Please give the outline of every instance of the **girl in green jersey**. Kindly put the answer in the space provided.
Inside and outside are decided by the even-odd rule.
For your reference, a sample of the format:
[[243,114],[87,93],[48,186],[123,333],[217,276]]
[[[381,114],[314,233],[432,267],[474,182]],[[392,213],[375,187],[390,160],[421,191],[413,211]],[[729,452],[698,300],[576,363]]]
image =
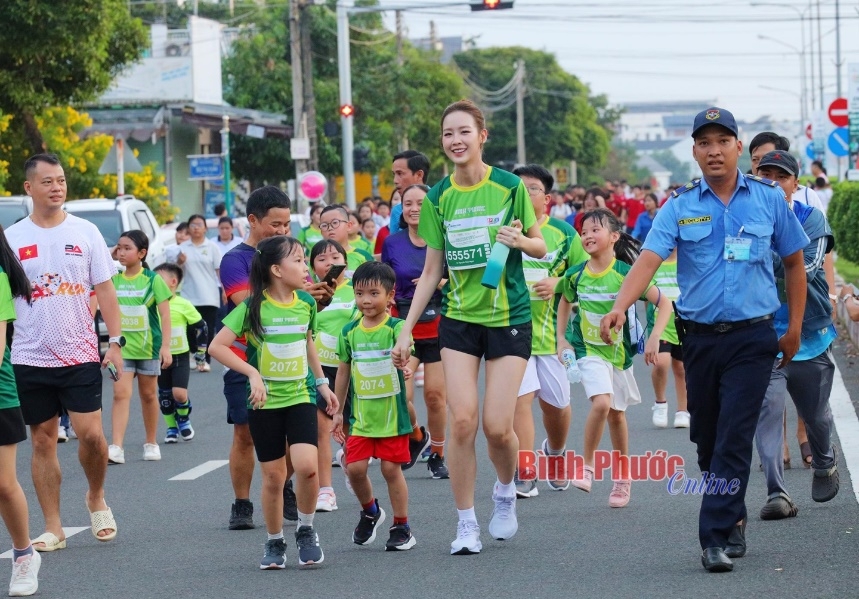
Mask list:
[[[565,350],[574,349],[586,394],[592,403],[585,423],[584,438],[584,471],[572,473],[572,485],[589,493],[593,479],[601,480],[603,472],[594,477],[595,455],[607,421],[613,449],[626,457],[629,451],[628,432],[625,411],[627,407],[642,402],[632,370],[633,349],[628,323],[619,331],[612,331],[613,344],[609,345],[600,339],[600,319],[611,310],[617,292],[638,254],[638,242],[624,232],[616,216],[608,209],[598,209],[584,214],[581,236],[583,248],[590,257],[586,263],[568,270],[555,289],[561,296],[557,312],[557,351],[560,359]],[[655,363],[659,347],[659,339],[671,314],[670,300],[652,284],[642,298],[659,306],[659,314],[645,348],[645,360],[647,364]],[[631,483],[627,464],[621,463],[621,472],[612,472],[614,483],[609,499],[610,507],[623,507],[629,503]],[[579,308],[571,325],[567,327],[574,302],[578,302]]]
[[[313,338],[317,326],[315,301],[304,289],[308,271],[302,246],[298,240],[284,236],[276,236],[259,242],[250,272],[250,296],[224,319],[224,326],[213,341],[209,352],[226,367],[248,377],[248,424],[263,474],[262,502],[268,537],[260,569],[284,569],[286,548],[283,533],[283,488],[287,479],[286,444],[297,480],[296,488],[298,523],[295,533],[299,565],[320,565],[324,558],[313,523],[319,489],[317,439],[317,392],[323,397],[332,416],[337,410],[338,403],[323,373]],[[247,361],[242,360],[229,348],[243,334],[247,342]]]
[[[13,550],[12,563],[13,568],[9,591],[10,595],[25,596],[34,594],[38,588],[38,573],[42,559],[31,544],[29,532],[27,499],[17,479],[16,466],[17,444],[27,438],[26,428],[21,410],[11,359],[9,343],[11,339],[10,325],[16,318],[14,297],[23,297],[29,302],[31,298],[31,284],[0,228],[0,515],[11,538]],[[36,541],[46,544],[40,536]]]
[[[497,477],[493,493],[495,508],[489,524],[490,535],[497,539],[510,539],[518,529],[514,475],[520,445],[512,427],[517,395],[531,351],[531,312],[529,295],[522,268],[522,252],[537,259],[545,255],[546,247],[524,184],[517,176],[483,163],[482,150],[488,134],[482,112],[471,101],[463,100],[447,106],[442,116],[441,136],[444,152],[454,164],[454,172],[431,189],[422,205],[418,233],[427,243],[425,264],[405,323],[392,354],[397,368],[404,368],[409,364],[412,330],[442,278],[445,261],[451,274],[445,287],[439,331],[439,342],[447,389],[450,432],[447,455],[451,484],[459,516],[456,539],[451,543],[451,554],[477,554],[482,548],[473,504],[476,466],[475,441],[479,423],[478,376],[481,359],[486,357],[486,389],[483,407],[483,429]],[[494,242],[510,248],[497,289],[484,288],[481,283]]]

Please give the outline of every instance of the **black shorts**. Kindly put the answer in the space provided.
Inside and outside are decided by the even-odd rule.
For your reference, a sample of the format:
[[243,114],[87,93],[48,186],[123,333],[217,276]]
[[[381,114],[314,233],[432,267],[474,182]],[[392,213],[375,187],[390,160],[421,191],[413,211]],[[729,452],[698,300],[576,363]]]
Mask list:
[[102,408],[102,379],[100,363],[95,362],[76,365],[50,368],[15,364],[13,366],[24,420],[27,425],[37,425],[59,416],[63,409],[69,412],[84,413],[96,412]]
[[682,345],[673,344],[664,340],[660,340],[659,345],[659,353],[670,353],[671,357],[674,359],[682,362],[683,358],[683,352]]
[[317,446],[317,407],[311,403],[304,403],[283,408],[248,410],[248,422],[256,453],[259,462],[267,462],[283,458],[286,454],[286,444],[290,446],[302,443]]
[[190,352],[172,355],[172,365],[167,369],[161,369],[161,373],[158,377],[158,389],[168,389],[177,388],[188,389],[190,374]]
[[429,339],[418,339],[414,340],[414,355],[421,363],[428,364],[436,363],[441,361],[439,337]]
[[528,360],[531,355],[532,333],[532,322],[517,325],[502,327],[487,327],[482,325],[451,319],[442,315],[439,326],[439,349],[447,348],[478,357],[484,357],[488,360],[508,356],[516,356]]
[[0,409],[0,446],[13,445],[19,443],[27,439],[26,427],[20,407],[14,407],[10,408]]
[[223,374],[224,388],[224,395],[228,404],[227,419],[227,423],[232,424],[241,425],[248,424],[248,412],[247,403],[249,395],[248,388],[248,378],[242,374],[229,369]]

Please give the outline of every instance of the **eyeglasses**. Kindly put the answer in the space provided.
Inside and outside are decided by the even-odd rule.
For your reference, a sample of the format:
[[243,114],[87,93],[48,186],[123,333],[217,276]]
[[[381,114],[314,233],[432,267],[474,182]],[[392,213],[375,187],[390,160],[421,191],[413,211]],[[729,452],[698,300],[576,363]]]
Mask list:
[[205,225],[200,223],[192,223],[187,226],[192,229],[198,229],[205,228]]
[[342,224],[348,221],[336,219],[326,223],[320,223],[319,227],[321,231],[326,231],[336,229]]
[[543,193],[545,193],[544,189],[538,186],[527,186],[526,189],[530,195],[535,195]]

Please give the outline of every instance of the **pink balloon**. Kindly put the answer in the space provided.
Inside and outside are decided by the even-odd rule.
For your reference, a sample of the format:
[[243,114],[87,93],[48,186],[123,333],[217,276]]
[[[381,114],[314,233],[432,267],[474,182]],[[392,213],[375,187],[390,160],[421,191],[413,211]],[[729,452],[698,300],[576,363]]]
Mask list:
[[324,175],[316,171],[311,171],[304,174],[301,179],[299,186],[300,191],[303,196],[310,200],[317,200],[324,196],[327,190],[327,180]]

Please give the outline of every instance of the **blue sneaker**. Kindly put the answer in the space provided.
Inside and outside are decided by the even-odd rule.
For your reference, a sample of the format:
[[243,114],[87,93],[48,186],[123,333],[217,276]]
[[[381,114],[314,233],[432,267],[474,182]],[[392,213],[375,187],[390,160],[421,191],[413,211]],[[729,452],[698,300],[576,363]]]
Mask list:
[[191,425],[190,421],[186,419],[181,421],[180,422],[177,418],[177,422],[180,433],[184,441],[189,441],[193,439],[195,434],[193,427]]
[[177,428],[171,427],[167,429],[164,441],[165,444],[173,444],[178,443],[179,429]]
[[433,452],[432,448],[433,447],[429,446],[421,453],[420,457],[420,461],[424,463],[428,462]]
[[295,537],[299,555],[299,566],[307,566],[318,565],[324,562],[324,554],[320,546],[317,534],[312,526],[299,526],[295,532]]
[[286,546],[284,538],[280,538],[266,541],[265,552],[260,564],[260,570],[284,569],[286,565],[285,554],[286,550]]

